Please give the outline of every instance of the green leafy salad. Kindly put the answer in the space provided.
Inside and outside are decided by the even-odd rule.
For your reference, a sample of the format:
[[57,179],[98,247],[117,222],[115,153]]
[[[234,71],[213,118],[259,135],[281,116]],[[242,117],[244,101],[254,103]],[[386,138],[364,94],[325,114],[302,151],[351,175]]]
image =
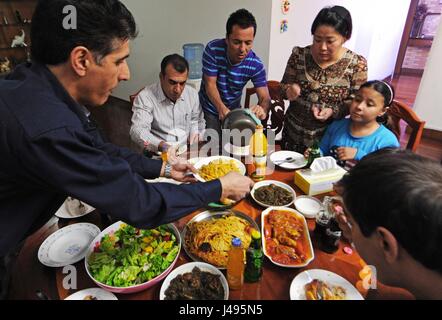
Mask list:
[[135,228],[126,224],[122,224],[118,230],[102,237],[101,242],[97,243],[88,259],[89,271],[96,280],[109,286],[124,287],[140,284],[152,279],[159,275],[171,265],[179,251],[179,244],[175,236],[166,225],[160,226],[154,229],[147,230],[143,230]]

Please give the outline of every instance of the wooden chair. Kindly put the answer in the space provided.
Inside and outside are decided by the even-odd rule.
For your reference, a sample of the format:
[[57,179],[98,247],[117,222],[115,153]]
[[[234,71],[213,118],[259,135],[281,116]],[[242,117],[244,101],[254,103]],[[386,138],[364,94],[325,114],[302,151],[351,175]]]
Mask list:
[[136,93],[129,96],[130,100],[131,107],[132,106],[134,101],[137,96],[143,89],[143,88],[139,90],[138,89],[138,93],[137,91]]
[[[266,130],[274,130],[275,136],[282,131],[284,118],[285,110],[284,100],[281,98],[280,93],[279,81],[269,80],[267,84],[271,100],[270,111],[266,119],[262,121],[263,125]],[[245,104],[245,108],[250,108],[250,99],[251,95],[256,94],[256,90],[253,86],[253,88],[246,88]]]
[[387,112],[388,116],[388,126],[395,134],[400,141],[405,131],[401,126],[401,120],[405,122],[410,129],[410,132],[408,142],[405,148],[415,153],[420,143],[425,123],[425,121],[422,121],[413,110],[402,102],[394,99]]

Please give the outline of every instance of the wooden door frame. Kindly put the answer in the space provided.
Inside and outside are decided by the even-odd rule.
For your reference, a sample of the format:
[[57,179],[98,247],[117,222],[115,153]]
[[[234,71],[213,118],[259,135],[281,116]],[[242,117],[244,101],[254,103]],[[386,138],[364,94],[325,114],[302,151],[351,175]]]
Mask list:
[[409,9],[401,41],[400,48],[398,54],[394,71],[394,77],[398,77],[401,73],[402,64],[403,64],[406,52],[411,31],[416,10],[420,0],[411,0]]

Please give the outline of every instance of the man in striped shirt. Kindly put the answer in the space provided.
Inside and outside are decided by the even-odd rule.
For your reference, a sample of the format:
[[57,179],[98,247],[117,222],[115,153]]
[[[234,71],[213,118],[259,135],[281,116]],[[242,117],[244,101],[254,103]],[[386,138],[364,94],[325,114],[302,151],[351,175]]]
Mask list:
[[242,91],[247,82],[251,79],[257,91],[258,99],[258,105],[252,106],[251,110],[261,119],[265,119],[270,106],[270,98],[267,86],[266,73],[263,64],[260,59],[252,50],[253,43],[256,32],[256,21],[253,15],[245,9],[240,9],[230,15],[226,25],[226,39],[216,39],[208,43],[203,54],[203,77],[199,95],[206,122],[206,128],[214,129],[221,133],[221,122],[230,111],[240,107]]

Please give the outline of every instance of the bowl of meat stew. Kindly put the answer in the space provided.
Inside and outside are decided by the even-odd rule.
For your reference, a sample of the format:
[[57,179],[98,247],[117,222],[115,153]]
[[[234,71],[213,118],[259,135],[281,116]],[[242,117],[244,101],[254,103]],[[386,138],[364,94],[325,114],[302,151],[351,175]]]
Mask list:
[[295,201],[296,195],[295,191],[288,185],[279,181],[273,180],[267,180],[255,183],[252,189],[250,194],[256,203],[263,207],[280,206],[288,207]]
[[182,265],[173,270],[166,278],[161,286],[160,295],[160,300],[228,300],[229,292],[228,282],[222,272],[215,267],[209,264],[201,262],[190,262]]

